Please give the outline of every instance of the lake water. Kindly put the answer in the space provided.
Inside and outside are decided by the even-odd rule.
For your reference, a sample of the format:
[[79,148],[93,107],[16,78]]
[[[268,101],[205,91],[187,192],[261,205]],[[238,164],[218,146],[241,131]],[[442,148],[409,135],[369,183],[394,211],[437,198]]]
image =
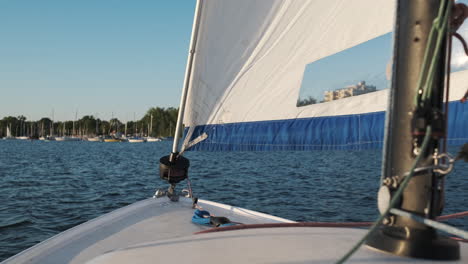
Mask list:
[[[159,157],[169,154],[172,142],[142,143],[138,144],[122,143],[9,141],[0,140],[0,261],[60,232],[115,209],[152,196],[155,190],[167,186],[159,179],[158,168]],[[186,156],[191,160],[190,175],[195,195],[201,198],[238,206],[271,214],[298,221],[372,221],[377,217],[376,196],[380,174],[381,150],[359,151],[277,152],[187,152]],[[446,185],[447,193],[445,214],[466,211],[468,198],[468,164],[459,162],[453,173],[448,176]],[[468,218],[448,221],[453,225],[468,229]],[[449,150],[455,154],[458,149],[454,147]]]

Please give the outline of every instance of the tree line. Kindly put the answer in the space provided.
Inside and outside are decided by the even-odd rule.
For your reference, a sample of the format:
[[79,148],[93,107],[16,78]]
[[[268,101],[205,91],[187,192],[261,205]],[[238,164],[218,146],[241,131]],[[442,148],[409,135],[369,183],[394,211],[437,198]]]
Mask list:
[[121,133],[121,134],[160,137],[166,137],[173,136],[175,129],[178,113],[178,109],[172,107],[166,108],[157,107],[150,108],[140,120],[130,121],[123,123],[117,118],[113,118],[109,120],[103,120],[91,115],[86,115],[77,120],[67,121],[60,121],[54,122],[50,117],[44,117],[36,121],[29,121],[25,116],[21,115],[17,117],[7,116],[0,120],[0,138],[7,136],[7,128],[9,128],[11,135],[15,137],[22,136],[28,136],[32,138],[37,138],[43,136],[85,136],[89,137],[94,136],[100,136]]
[[315,104],[317,103],[317,99],[316,99],[311,96],[309,96],[309,97],[301,99],[299,98],[297,101],[296,106],[299,107],[308,105]]

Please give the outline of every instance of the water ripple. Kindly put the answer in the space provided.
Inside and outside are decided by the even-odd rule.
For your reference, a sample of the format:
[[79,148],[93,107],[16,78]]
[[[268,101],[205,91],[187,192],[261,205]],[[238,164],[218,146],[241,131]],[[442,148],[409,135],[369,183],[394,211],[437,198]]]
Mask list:
[[[60,232],[103,214],[151,196],[156,188],[167,187],[160,181],[157,170],[159,157],[168,153],[171,149],[170,142],[139,144],[114,144],[83,142],[40,142],[0,141],[0,215],[0,261]],[[189,152],[185,155],[191,160],[190,175],[195,194],[201,198],[243,207],[299,221],[372,221],[377,217],[376,196],[380,174],[381,150],[361,151],[280,152]],[[460,162],[447,180],[446,185],[447,192],[445,214],[467,210],[468,188],[465,180],[468,176],[468,165]],[[448,224],[468,229],[467,219],[448,220]]]

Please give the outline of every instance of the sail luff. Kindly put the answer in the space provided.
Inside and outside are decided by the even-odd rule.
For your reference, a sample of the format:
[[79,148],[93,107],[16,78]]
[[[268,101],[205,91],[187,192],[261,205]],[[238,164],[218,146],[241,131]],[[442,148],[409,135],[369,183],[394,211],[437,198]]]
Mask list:
[[197,40],[200,23],[199,24],[201,13],[203,0],[197,0],[195,11],[194,20],[192,30],[192,34],[190,42],[189,51],[185,73],[183,89],[181,97],[178,115],[172,150],[172,153],[178,153],[178,148],[180,136],[183,128],[183,121],[186,104],[188,91],[190,85],[190,81],[191,77],[194,58]]

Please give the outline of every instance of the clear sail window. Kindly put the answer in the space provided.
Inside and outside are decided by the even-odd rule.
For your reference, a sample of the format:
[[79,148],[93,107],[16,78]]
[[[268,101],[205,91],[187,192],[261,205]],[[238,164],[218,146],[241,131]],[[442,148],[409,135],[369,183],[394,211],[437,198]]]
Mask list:
[[364,94],[388,88],[389,84],[390,63],[392,47],[392,34],[388,33],[379,37],[311,63],[306,66],[297,103],[298,107],[327,102]]
[[[392,40],[392,33],[389,33],[343,51],[313,62],[307,65],[305,69],[298,100],[296,106],[298,107],[327,102],[364,94],[384,89],[389,88],[390,84]],[[458,40],[454,40],[452,49],[451,72],[468,70],[468,56],[466,56],[462,46]],[[458,31],[465,39],[468,35],[468,26],[463,26]]]

